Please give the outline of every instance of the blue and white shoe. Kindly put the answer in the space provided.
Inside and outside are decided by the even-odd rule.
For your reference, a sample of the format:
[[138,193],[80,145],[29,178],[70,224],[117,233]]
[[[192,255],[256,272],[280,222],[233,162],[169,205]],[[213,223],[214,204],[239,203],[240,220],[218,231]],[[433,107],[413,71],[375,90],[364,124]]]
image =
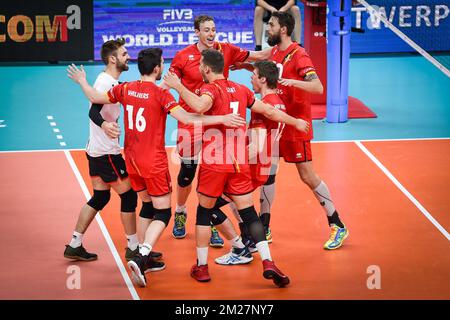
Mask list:
[[224,241],[220,236],[216,228],[215,227],[211,227],[211,231],[210,246],[213,247],[218,247],[220,248],[224,246]]
[[233,265],[246,264],[250,263],[253,259],[252,255],[248,248],[246,247],[240,249],[238,248],[233,247],[231,251],[228,253],[222,256],[215,259],[215,262],[220,265]]
[[186,230],[185,226],[187,217],[186,213],[181,213],[175,212],[175,216],[174,220],[175,220],[173,228],[172,234],[174,238],[179,239],[184,238],[186,235]]

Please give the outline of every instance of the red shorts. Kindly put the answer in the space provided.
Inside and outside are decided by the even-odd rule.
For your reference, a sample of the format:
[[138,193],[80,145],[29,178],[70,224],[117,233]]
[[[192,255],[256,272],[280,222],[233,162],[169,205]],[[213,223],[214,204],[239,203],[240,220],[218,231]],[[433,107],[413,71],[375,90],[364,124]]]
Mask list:
[[224,193],[227,195],[242,195],[250,193],[255,189],[252,183],[250,171],[236,173],[232,172],[224,172],[214,171],[204,167],[205,166],[200,165],[198,180],[197,192],[206,196],[214,198],[218,198]]
[[271,166],[264,166],[260,164],[251,164],[250,166],[252,182],[254,189],[255,189],[265,184],[269,178]]
[[200,153],[202,145],[202,138],[203,132],[197,128],[194,132],[194,128],[188,128],[178,127],[177,146],[177,151],[179,155],[183,158],[190,159],[196,157]]
[[134,191],[139,192],[145,190],[147,190],[148,195],[156,197],[166,195],[172,191],[171,180],[170,174],[168,170],[167,171],[155,174],[153,174],[151,178],[144,178],[136,174],[129,174],[131,186]]
[[286,141],[282,139],[280,141],[280,156],[282,156],[286,162],[298,163],[303,162],[312,161],[311,141],[296,140],[298,141]]

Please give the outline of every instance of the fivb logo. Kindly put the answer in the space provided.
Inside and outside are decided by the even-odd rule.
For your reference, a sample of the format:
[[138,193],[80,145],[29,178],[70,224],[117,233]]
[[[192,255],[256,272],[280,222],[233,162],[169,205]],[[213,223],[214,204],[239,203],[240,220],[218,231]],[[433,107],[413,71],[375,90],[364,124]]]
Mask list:
[[[79,6],[75,5],[70,5],[66,11],[66,15],[55,15],[52,23],[49,15],[38,15],[31,17],[24,15],[17,15],[13,16],[8,19],[5,15],[0,15],[0,23],[6,23],[8,37],[15,42],[27,42],[32,38],[34,33],[36,34],[36,42],[44,42],[45,37],[45,33],[49,42],[53,42],[57,41],[57,36],[59,31],[59,41],[64,42],[68,42],[68,30],[81,30],[81,10]],[[6,34],[0,34],[0,42],[6,42]]]
[[163,20],[169,20],[167,19],[174,20],[178,20],[176,21],[183,20],[189,20],[193,19],[193,13],[192,9],[164,9],[163,12]]

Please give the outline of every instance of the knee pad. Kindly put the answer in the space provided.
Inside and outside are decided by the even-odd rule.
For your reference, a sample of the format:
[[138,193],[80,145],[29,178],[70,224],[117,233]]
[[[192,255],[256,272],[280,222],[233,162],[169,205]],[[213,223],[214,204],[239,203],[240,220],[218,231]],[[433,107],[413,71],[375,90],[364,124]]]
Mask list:
[[240,210],[238,210],[240,216],[243,222],[247,227],[249,226],[256,221],[260,222],[260,220],[258,216],[254,207],[255,206],[253,206]]
[[154,219],[154,214],[155,216],[153,204],[152,202],[142,202],[142,208],[141,208],[139,216],[142,218],[149,219]]
[[268,179],[267,180],[264,184],[265,185],[270,185],[275,183],[275,176],[276,176],[274,173],[273,175],[269,175]]
[[187,161],[185,162],[182,160],[180,169],[177,180],[180,187],[185,187],[190,186],[195,176],[197,165],[193,160],[191,161]]
[[213,213],[211,215],[211,223],[215,226],[222,224],[227,218],[226,214],[221,210],[215,208]]
[[255,206],[252,206],[238,211],[244,223],[253,239],[254,239],[255,243],[259,243],[261,241],[265,241],[266,239],[265,233],[264,230],[263,225],[258,216],[254,207]]
[[121,199],[121,212],[128,212],[130,213],[135,212],[137,204],[137,193],[133,190],[131,189],[126,192],[119,195]]
[[88,205],[98,211],[102,210],[106,205],[109,201],[111,196],[110,191],[111,190],[94,190],[92,198],[87,202]]
[[157,209],[155,208],[153,209],[154,213],[154,220],[158,220],[161,221],[167,226],[170,220],[171,216],[171,208],[161,209]]
[[222,197],[218,197],[220,198],[217,198],[214,208],[217,209],[219,209],[224,206],[230,203]]
[[201,226],[210,226],[211,224],[211,218],[213,211],[213,209],[209,209],[205,208],[200,205],[198,205],[197,210],[196,221],[196,225]]

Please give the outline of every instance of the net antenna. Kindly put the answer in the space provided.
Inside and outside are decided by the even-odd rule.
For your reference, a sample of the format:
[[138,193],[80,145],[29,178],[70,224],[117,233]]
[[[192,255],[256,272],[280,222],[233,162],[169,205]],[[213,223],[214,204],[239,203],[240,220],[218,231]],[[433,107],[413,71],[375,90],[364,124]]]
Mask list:
[[368,3],[364,0],[356,0],[366,8],[368,13],[372,16],[374,16],[380,20],[392,31],[404,41],[425,58],[434,65],[448,77],[450,78],[450,71],[443,65],[417,44],[395,26],[384,16],[375,8]]

